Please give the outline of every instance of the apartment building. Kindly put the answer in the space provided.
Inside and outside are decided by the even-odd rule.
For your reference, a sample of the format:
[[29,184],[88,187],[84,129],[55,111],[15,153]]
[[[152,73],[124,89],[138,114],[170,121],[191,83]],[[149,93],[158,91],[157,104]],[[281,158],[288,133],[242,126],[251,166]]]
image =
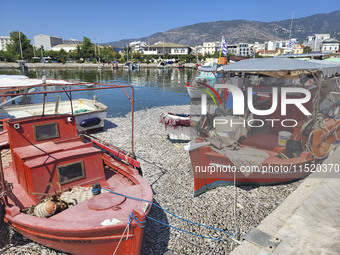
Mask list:
[[322,51],[322,45],[324,40],[326,40],[330,39],[330,34],[316,34],[312,36],[308,36],[304,43],[304,45],[310,47],[313,53],[314,52],[318,52]]
[[0,36],[0,51],[6,51],[7,49],[7,45],[12,43],[12,42],[9,36]]
[[203,43],[203,55],[207,55],[208,54],[212,55],[216,53],[214,52],[220,51],[221,46],[221,42],[217,41],[215,42],[207,42]]

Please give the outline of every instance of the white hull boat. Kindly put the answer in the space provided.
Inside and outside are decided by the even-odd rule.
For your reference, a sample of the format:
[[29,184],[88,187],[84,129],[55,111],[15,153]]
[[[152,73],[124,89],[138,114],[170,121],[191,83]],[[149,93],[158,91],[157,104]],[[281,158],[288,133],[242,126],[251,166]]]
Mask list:
[[[73,112],[77,125],[78,131],[85,131],[97,129],[102,129],[104,126],[104,120],[107,116],[107,106],[99,102],[95,99],[78,99],[72,100],[72,104]],[[42,104],[30,104],[26,105],[19,105],[7,106],[0,109],[0,119],[10,118],[11,119],[31,116],[42,115]],[[45,103],[44,115],[57,114],[72,114],[71,105],[69,100],[65,101],[58,101]]]
[[167,133],[168,137],[171,142],[186,142],[190,141],[195,133],[195,129],[191,126],[190,115],[188,114],[179,114],[167,113],[163,113],[160,118],[160,123],[162,123]]

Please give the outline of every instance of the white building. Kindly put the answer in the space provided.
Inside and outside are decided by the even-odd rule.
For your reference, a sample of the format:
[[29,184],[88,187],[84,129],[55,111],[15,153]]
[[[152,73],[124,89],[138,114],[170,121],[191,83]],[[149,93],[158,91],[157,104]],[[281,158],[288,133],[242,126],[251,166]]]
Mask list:
[[183,55],[190,54],[190,49],[188,46],[177,44],[172,43],[168,43],[158,42],[158,43],[151,45],[144,46],[144,55],[161,55],[165,54],[174,55]]
[[294,43],[292,44],[296,44],[298,43],[298,39],[297,38],[293,38],[289,40],[274,41],[276,42],[272,41],[265,42],[264,47],[265,48],[260,50],[274,51],[280,48],[285,48],[290,46],[290,42]]
[[265,49],[265,44],[260,44],[259,42],[255,42],[253,46],[252,45],[252,50],[253,52],[264,51]]
[[244,57],[252,55],[252,51],[249,44],[247,43],[239,43],[238,46],[238,55]]
[[336,39],[333,38],[329,39],[323,40],[322,45],[322,53],[333,53],[339,50],[339,43]]
[[233,45],[228,45],[228,53],[235,55],[238,55],[239,49],[238,50],[238,45],[236,44],[231,44]]
[[82,44],[82,42],[76,39],[71,38],[69,39],[63,39],[63,44]]
[[147,46],[146,42],[140,41],[134,41],[130,43],[129,42],[129,46],[132,48],[132,52],[138,52],[143,53],[144,51],[144,47]]
[[316,34],[313,36],[308,36],[305,42],[304,41],[304,45],[310,47],[313,53],[314,52],[318,52],[322,51],[322,44],[324,40],[330,39],[330,34]]
[[42,47],[43,45],[43,49],[47,51],[51,50],[53,46],[60,44],[63,44],[63,39],[58,37],[50,36],[41,34],[39,35],[34,36],[34,47],[37,48],[37,49]]
[[203,55],[209,54],[213,55],[215,52],[220,51],[221,43],[222,42],[206,42],[204,43],[203,44]]
[[269,42],[265,42],[265,50],[270,50],[271,51],[276,50],[275,43],[276,42],[271,41],[267,41]]
[[5,36],[0,36],[0,51],[6,51],[7,49],[7,45],[12,43],[12,42],[10,38],[11,37]]
[[73,51],[76,50],[76,49],[78,45],[79,44],[60,44],[53,46],[51,49],[54,51],[58,51],[62,49],[63,49],[67,52]]
[[192,48],[192,55],[203,55],[203,46],[201,45],[193,47]]

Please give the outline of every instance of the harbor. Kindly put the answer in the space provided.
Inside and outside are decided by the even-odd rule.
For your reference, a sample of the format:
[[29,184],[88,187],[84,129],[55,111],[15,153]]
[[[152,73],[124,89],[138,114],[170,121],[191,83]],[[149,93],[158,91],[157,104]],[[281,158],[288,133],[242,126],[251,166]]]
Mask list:
[[246,1],[241,4],[217,0],[214,6],[219,11],[202,12],[202,5],[188,1],[170,3],[157,1],[124,3],[105,1],[95,3],[86,0],[80,3],[68,1],[53,5],[23,1],[17,3],[6,1],[0,4],[0,103],[0,255],[276,255],[297,254],[301,255],[340,254],[340,26],[340,11],[336,0],[326,0],[321,4],[299,1],[292,5]]
[[[311,238],[306,241],[296,228],[305,229],[303,221],[291,222],[291,216],[304,208],[304,202],[310,200],[319,193],[317,189],[323,189],[327,196],[332,196],[331,200],[324,200],[323,204],[327,210],[332,210],[333,206],[337,206],[338,197],[334,188],[338,186],[332,183],[330,191],[325,184],[340,180],[336,176],[328,179],[312,175],[306,179],[286,185],[250,187],[220,187],[205,193],[197,198],[193,198],[193,178],[191,173],[189,156],[181,143],[171,143],[167,138],[163,127],[157,118],[149,120],[148,116],[158,116],[165,111],[184,112],[188,110],[188,106],[167,106],[138,111],[135,114],[136,125],[135,130],[136,139],[135,144],[135,152],[141,162],[144,177],[151,186],[154,194],[154,202],[175,214],[192,221],[223,229],[233,233],[245,233],[254,227],[281,239],[290,245],[294,244],[292,252],[299,248],[304,249],[301,242],[317,243]],[[225,235],[183,222],[164,213],[156,207],[151,207],[150,216],[168,224],[188,231],[227,240],[223,242],[207,240],[180,232],[152,221],[148,221],[146,225],[142,250],[142,254],[164,254],[168,251],[178,254],[228,254],[234,250],[233,254],[267,254],[265,249],[261,252],[261,247],[245,241],[240,246]],[[22,237],[5,226],[1,233],[0,250],[1,254],[19,254],[23,253],[38,254],[64,254],[49,249]],[[107,119],[105,131],[94,134],[99,138],[108,142],[122,132],[125,127],[130,125],[129,116]],[[121,148],[129,149],[129,144],[125,136],[120,136],[113,141]],[[298,238],[293,241],[289,234],[283,230],[277,232],[283,225],[295,229]],[[328,222],[337,220],[337,216],[331,213],[335,217],[320,217],[317,221],[319,225]],[[340,153],[339,149],[330,156],[329,162],[335,162]],[[337,226],[332,223],[333,232],[340,231]],[[329,251],[338,252],[337,248],[330,246]],[[312,254],[320,254],[314,246]],[[306,226],[311,223],[306,219]],[[281,254],[279,247],[276,254]],[[307,250],[302,250],[302,255]],[[314,231],[312,227],[310,234]]]

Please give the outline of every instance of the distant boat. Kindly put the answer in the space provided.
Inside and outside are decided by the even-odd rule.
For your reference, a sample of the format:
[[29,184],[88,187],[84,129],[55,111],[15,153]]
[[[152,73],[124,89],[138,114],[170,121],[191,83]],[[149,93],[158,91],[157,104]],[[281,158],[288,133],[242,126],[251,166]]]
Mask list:
[[167,64],[163,61],[159,63],[157,67],[159,68],[157,69],[167,69],[168,68]]
[[130,62],[126,62],[124,65],[124,69],[129,70],[139,70],[140,66],[136,63],[132,62],[128,61]]
[[183,62],[179,62],[177,66],[177,68],[182,69],[186,68],[185,67],[184,63]]

